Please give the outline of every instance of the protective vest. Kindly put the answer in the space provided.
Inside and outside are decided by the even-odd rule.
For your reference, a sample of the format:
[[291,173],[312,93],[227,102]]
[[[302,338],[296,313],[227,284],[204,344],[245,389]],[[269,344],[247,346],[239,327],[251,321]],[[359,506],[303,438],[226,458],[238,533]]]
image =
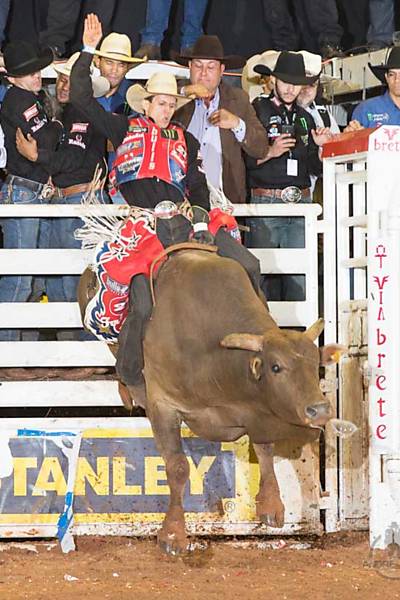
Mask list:
[[124,139],[117,149],[110,177],[112,185],[118,188],[121,184],[131,181],[149,178],[157,178],[174,186],[184,195],[185,191],[185,180],[187,172],[187,146],[183,131],[180,127],[172,125],[164,129],[157,126],[152,120],[145,117],[136,117],[129,119],[128,129]]

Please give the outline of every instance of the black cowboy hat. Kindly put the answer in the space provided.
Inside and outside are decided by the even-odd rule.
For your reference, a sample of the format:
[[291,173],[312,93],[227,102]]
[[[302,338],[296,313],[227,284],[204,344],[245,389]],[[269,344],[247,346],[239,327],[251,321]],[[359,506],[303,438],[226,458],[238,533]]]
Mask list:
[[221,42],[217,36],[211,35],[204,35],[199,37],[190,52],[184,54],[172,53],[173,58],[178,63],[187,66],[190,60],[196,59],[217,60],[224,64],[227,68],[234,69],[238,69],[243,67],[246,61],[243,57],[235,55],[230,55],[224,56],[224,51]]
[[386,63],[381,65],[371,65],[371,63],[367,63],[372,72],[382,83],[386,83],[385,75],[388,70],[393,69],[400,69],[400,46],[394,46],[390,51],[386,58]]
[[34,45],[26,41],[15,41],[10,43],[5,47],[4,54],[4,62],[6,71],[5,76],[20,77],[32,74],[44,68],[53,62],[53,51],[49,48],[39,49]]
[[254,65],[253,70],[261,75],[274,76],[281,81],[295,85],[309,85],[313,83],[318,79],[319,75],[311,76],[307,76],[306,73],[304,59],[302,55],[294,52],[282,51],[277,60],[274,70],[272,70],[263,64]]

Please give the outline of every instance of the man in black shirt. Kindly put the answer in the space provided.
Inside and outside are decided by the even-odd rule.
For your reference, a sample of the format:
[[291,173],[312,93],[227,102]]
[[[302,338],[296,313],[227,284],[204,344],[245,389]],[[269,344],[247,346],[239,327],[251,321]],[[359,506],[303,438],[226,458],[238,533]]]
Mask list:
[[[62,134],[62,123],[52,120],[45,107],[45,97],[42,90],[41,69],[52,63],[53,57],[50,48],[39,51],[28,42],[21,41],[11,43],[5,48],[4,57],[7,78],[12,85],[7,91],[1,108],[0,119],[4,133],[7,152],[7,177],[1,191],[1,203],[34,204],[47,203],[49,191],[47,184],[49,177],[48,171],[39,163],[32,162],[21,155],[16,148],[16,132],[19,127],[25,135],[30,134],[37,142],[39,155],[45,154],[55,148]],[[37,218],[7,218],[2,221],[4,247],[9,249],[22,248],[41,248],[41,231],[44,220]],[[0,279],[0,302],[26,302],[31,294],[33,278],[27,275],[18,276],[5,276]],[[0,330],[0,341],[19,340],[20,330]]]
[[[310,185],[310,174],[320,175],[322,168],[318,148],[330,138],[329,130],[322,128],[316,129],[312,116],[295,102],[303,86],[309,84],[318,77],[306,77],[303,55],[289,52],[282,52],[273,71],[264,65],[258,65],[253,69],[263,75],[272,75],[274,86],[274,93],[269,97],[262,96],[255,99],[253,105],[258,117],[266,129],[269,141],[269,148],[267,154],[263,159],[257,160],[247,157],[248,183],[251,190],[251,203],[311,202]],[[250,219],[251,230],[248,239],[248,246],[277,248],[282,247],[304,247],[304,224],[301,218],[278,217]],[[262,282],[266,289],[266,295],[269,300],[295,300],[304,299],[304,284],[302,276],[286,276],[284,280],[279,276],[270,276]]]
[[[54,67],[58,74],[56,85],[56,99],[62,113],[63,133],[62,140],[55,150],[38,151],[37,142],[29,133],[26,138],[20,129],[17,130],[17,149],[25,158],[43,167],[51,178],[55,188],[52,198],[52,203],[61,204],[80,204],[87,193],[97,165],[103,166],[103,172],[106,173],[105,152],[105,137],[95,129],[82,112],[69,102],[70,80],[70,73],[73,65],[79,57],[79,53],[75,53],[65,64],[58,64]],[[57,218],[49,219],[49,248],[81,248],[81,243],[73,237],[75,230],[83,225],[80,218]],[[77,294],[78,276],[74,275],[50,276],[46,282],[46,291],[50,301],[59,302],[76,302]],[[99,78],[94,82],[92,94],[101,96],[109,86],[105,78]],[[73,331],[71,332],[62,332],[62,339],[94,339],[85,332]],[[101,201],[101,191],[97,193]]]

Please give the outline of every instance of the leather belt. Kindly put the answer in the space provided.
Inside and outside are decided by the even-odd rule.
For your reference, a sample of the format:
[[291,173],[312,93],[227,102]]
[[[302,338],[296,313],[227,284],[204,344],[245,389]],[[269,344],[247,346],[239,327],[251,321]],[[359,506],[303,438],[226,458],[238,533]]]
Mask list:
[[70,186],[63,188],[56,188],[55,197],[63,198],[81,193],[89,191],[90,183],[84,183],[82,184],[78,184]]
[[8,184],[20,186],[34,192],[38,192],[42,190],[45,184],[21,177],[12,175],[7,175],[7,176],[4,182]]
[[[280,199],[282,196],[283,189],[277,189],[257,188],[251,188],[252,195],[258,196],[271,197],[275,197]],[[301,189],[299,188],[302,197],[311,196],[311,188],[305,188]]]

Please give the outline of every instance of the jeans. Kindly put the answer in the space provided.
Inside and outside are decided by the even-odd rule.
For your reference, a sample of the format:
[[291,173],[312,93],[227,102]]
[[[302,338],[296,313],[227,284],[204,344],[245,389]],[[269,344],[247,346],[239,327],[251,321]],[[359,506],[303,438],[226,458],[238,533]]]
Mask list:
[[[49,229],[49,219],[27,218],[5,218],[0,220],[3,233],[3,248],[8,249],[46,248],[48,243]],[[0,278],[0,302],[27,302],[33,290],[33,275],[7,275]],[[1,203],[28,204],[35,204],[48,203],[48,199],[41,199],[39,193],[17,185],[3,184],[1,191]],[[19,340],[21,336],[21,330],[16,329],[12,330],[1,329],[0,334],[0,341],[12,341]]]
[[10,0],[0,0],[0,49],[5,39],[5,31],[7,23],[9,10],[10,6]]
[[[67,43],[72,40],[74,35],[80,14],[82,5],[82,0],[49,0],[47,18],[47,27],[45,31],[40,32],[39,40],[42,45],[49,45],[57,48],[61,53],[65,53]],[[88,0],[85,4],[85,14],[93,12],[98,16],[102,24],[103,31],[103,35],[107,34],[111,26],[112,19],[116,4],[116,0]]]
[[[167,27],[172,0],[148,0],[147,4],[146,23],[145,27],[142,31],[142,44],[160,45]],[[181,50],[193,46],[197,40],[203,33],[202,25],[208,2],[208,0],[185,0],[184,5],[184,17],[181,32]]]
[[[246,245],[251,248],[305,248],[305,226],[303,217],[258,217],[246,220],[251,230],[246,237]],[[265,294],[268,301],[296,301],[305,299],[305,275],[262,275],[261,289]],[[252,195],[251,204],[282,204],[279,198]],[[311,197],[302,198],[302,203],[311,203]]]
[[368,31],[367,38],[369,43],[378,42],[387,45],[392,45],[392,37],[394,30],[394,0],[370,0],[369,11],[370,9],[370,25]]
[[[74,237],[74,231],[83,226],[83,221],[79,218],[70,217],[66,218],[57,217],[59,218],[49,219],[50,225],[49,248],[58,249],[81,249],[81,242]],[[49,276],[46,280],[46,285],[47,295],[50,302],[77,302],[77,288],[79,280],[79,275],[69,275],[57,276]],[[95,340],[96,338],[90,333],[83,330],[74,329],[69,331],[65,330],[57,332],[57,338],[60,340]],[[55,204],[80,204],[85,193],[85,191],[77,194],[62,198],[56,200]]]

